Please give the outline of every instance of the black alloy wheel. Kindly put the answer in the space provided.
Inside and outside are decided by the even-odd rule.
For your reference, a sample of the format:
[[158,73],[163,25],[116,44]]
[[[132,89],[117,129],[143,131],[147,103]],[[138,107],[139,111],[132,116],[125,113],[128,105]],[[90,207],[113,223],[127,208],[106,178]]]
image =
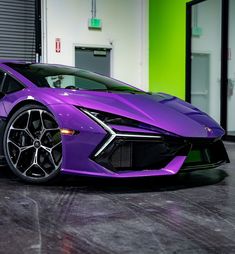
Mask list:
[[60,171],[62,159],[62,144],[60,130],[53,115],[48,110],[42,106],[34,105],[26,105],[13,114],[6,127],[4,138],[4,152],[8,163],[12,171],[23,180],[32,183],[41,183],[49,181],[57,175]]

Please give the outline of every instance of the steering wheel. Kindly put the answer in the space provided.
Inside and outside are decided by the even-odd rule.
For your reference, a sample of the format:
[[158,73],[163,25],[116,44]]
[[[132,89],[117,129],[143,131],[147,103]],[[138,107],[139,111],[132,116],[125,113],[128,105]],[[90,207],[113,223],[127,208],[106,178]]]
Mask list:
[[65,89],[77,89],[75,86],[71,85],[67,86],[66,85]]

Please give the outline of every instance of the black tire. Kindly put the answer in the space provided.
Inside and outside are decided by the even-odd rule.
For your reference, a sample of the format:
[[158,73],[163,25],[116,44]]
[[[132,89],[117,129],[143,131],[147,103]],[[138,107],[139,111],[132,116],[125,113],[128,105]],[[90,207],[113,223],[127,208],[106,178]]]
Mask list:
[[59,175],[61,167],[62,157],[62,142],[59,127],[54,117],[47,108],[39,105],[34,105],[25,105],[14,113],[9,120],[6,127],[3,140],[4,153],[8,164],[13,173],[25,182],[38,184],[47,182],[55,179]]

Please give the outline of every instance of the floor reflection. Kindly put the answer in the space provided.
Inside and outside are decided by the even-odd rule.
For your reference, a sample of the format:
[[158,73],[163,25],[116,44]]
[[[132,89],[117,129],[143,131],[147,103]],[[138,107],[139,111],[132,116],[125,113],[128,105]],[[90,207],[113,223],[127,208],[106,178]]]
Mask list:
[[36,186],[22,183],[5,168],[0,168],[0,182],[1,186],[0,199],[0,249],[4,250],[4,254],[11,253],[39,253],[62,254],[79,253],[85,254],[128,253],[144,254],[153,253],[235,253],[235,195],[234,191],[235,185],[234,161],[235,157],[235,145],[227,144],[232,163],[218,169],[212,169],[180,174],[172,177],[163,177],[132,179],[127,180],[121,179],[103,179],[69,176],[64,177],[61,181],[53,184]]

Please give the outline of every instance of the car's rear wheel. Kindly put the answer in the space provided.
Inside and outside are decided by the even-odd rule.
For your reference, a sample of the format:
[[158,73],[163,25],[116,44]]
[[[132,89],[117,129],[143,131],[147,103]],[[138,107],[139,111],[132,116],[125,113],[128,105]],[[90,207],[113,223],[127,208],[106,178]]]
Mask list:
[[58,125],[54,117],[47,109],[42,106],[34,105],[26,105],[13,114],[6,127],[4,138],[4,150],[7,161],[12,171],[23,180],[32,183],[41,183],[49,181],[59,174],[62,160],[62,144],[60,130]]

